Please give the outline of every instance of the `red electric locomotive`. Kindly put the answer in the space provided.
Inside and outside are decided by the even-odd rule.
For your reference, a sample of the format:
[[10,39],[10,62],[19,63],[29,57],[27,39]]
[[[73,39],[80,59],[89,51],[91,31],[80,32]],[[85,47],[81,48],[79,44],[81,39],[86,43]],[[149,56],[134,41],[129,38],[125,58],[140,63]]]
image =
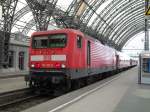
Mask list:
[[81,32],[77,30],[69,29],[58,29],[60,30],[44,31],[36,32],[32,34],[31,39],[31,43],[29,51],[29,64],[30,72],[29,77],[30,87],[42,87],[55,88],[57,84],[58,85],[65,86],[70,89],[72,82],[78,80],[76,79],[81,79],[98,74],[105,72],[113,71],[117,69],[126,68],[132,65],[127,63],[131,60],[130,59],[126,60],[126,64],[121,61],[123,58],[123,54],[116,52],[116,50],[104,45],[99,41],[98,40],[85,35]]

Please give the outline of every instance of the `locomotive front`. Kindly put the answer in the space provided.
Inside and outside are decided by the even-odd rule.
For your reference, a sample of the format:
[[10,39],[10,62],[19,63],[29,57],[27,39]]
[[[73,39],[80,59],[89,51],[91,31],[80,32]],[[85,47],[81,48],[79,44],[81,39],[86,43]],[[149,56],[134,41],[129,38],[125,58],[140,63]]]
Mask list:
[[66,82],[65,78],[66,79],[68,78],[67,73],[67,69],[66,69],[68,65],[67,56],[67,34],[63,33],[53,33],[51,34],[33,34],[30,48],[29,53],[29,69],[30,67],[29,83],[30,87],[48,87],[53,88],[49,86],[52,86],[57,85],[61,83],[61,84],[65,84]]

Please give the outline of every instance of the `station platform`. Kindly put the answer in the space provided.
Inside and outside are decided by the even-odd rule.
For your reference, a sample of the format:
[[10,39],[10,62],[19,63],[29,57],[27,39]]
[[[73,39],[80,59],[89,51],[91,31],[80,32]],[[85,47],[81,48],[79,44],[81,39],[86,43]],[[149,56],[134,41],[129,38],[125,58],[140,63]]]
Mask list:
[[137,67],[136,67],[112,77],[83,88],[78,90],[59,97],[49,101],[36,106],[23,111],[24,112],[149,112],[150,110],[150,85],[138,84],[138,71]]
[[9,71],[11,72],[0,72],[0,79],[9,78],[20,77],[24,77],[24,76],[29,74],[29,71],[23,71],[13,72]]
[[27,88],[26,84],[24,80],[24,77],[17,77],[13,78],[6,78],[0,79],[0,94],[3,93],[12,91],[21,89],[26,88]]

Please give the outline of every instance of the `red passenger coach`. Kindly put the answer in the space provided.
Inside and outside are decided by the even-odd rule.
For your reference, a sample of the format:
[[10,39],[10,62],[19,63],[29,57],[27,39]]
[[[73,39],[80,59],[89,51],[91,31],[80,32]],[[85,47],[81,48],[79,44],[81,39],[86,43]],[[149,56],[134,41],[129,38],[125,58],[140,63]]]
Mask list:
[[[78,79],[84,78],[105,72],[113,71],[119,68],[120,70],[123,66],[124,68],[131,66],[126,64],[124,66],[122,62],[118,60],[123,58],[123,55],[117,54],[116,50],[102,44],[97,40],[88,36],[85,35],[81,32],[77,30],[69,29],[60,29],[58,30],[46,31],[36,32],[32,34],[31,39],[31,43],[29,52],[30,54],[29,63],[30,73],[29,77],[30,87],[44,87],[44,86],[52,88],[56,85],[65,85],[70,86],[72,82]],[[129,58],[126,62],[130,60]],[[118,58],[121,56],[122,58]]]

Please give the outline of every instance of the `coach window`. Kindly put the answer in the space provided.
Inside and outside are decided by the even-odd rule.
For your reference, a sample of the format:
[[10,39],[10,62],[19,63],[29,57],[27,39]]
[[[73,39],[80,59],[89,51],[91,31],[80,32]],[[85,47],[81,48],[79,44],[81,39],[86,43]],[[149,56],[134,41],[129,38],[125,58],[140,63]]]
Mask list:
[[80,48],[82,47],[82,37],[78,35],[77,38],[77,47]]

